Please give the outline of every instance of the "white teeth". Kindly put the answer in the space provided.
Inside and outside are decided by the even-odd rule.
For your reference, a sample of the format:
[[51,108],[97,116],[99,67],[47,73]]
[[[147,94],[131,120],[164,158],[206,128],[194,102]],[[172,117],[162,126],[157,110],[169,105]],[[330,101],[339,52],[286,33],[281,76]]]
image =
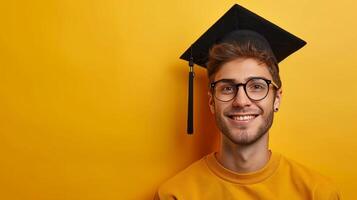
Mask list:
[[247,121],[252,119],[256,117],[253,115],[245,115],[243,116],[235,116],[231,117],[235,120],[240,121]]

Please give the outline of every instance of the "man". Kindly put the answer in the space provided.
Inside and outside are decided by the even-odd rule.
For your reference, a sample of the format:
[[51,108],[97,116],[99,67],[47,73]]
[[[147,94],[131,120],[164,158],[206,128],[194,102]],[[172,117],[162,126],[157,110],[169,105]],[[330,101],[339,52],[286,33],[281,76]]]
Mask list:
[[[269,130],[273,122],[274,112],[278,112],[282,96],[282,85],[279,74],[278,62],[306,44],[305,42],[245,9],[239,5],[235,5],[190,48],[181,58],[188,60],[196,58],[195,63],[207,68],[210,83],[209,98],[209,106],[221,134],[220,148],[218,152],[211,153],[193,164],[166,182],[159,188],[156,199],[183,199],[187,200],[208,199],[278,199],[299,200],[303,199],[324,200],[340,199],[338,192],[331,182],[326,178],[287,158],[276,152],[272,152],[268,146]],[[205,53],[207,47],[210,51]]]

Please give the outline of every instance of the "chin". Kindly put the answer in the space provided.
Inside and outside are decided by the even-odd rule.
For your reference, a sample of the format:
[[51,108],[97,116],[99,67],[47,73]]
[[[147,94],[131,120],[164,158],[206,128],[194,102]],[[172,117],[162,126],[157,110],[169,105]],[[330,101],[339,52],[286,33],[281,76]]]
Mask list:
[[240,130],[235,129],[237,130],[232,130],[225,133],[222,133],[230,140],[234,143],[240,145],[249,145],[254,143],[261,139],[264,134],[265,136],[265,133],[262,133],[257,130],[252,130],[246,129]]
[[236,130],[231,132],[231,135],[230,139],[236,144],[251,144],[254,139],[255,134],[250,131],[246,130]]
[[271,119],[267,121],[271,123],[264,123],[265,121],[259,116],[252,121],[248,123],[241,123],[239,122],[237,123],[226,117],[222,116],[223,117],[217,117],[216,115],[216,119],[217,125],[223,135],[225,136],[226,140],[228,140],[232,143],[239,145],[249,145],[254,143],[260,140],[268,131],[271,125],[272,121]]

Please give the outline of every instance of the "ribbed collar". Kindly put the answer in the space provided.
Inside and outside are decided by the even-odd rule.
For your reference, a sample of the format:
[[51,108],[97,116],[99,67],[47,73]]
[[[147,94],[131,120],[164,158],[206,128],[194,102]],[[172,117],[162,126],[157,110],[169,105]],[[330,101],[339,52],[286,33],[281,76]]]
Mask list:
[[216,152],[213,152],[205,157],[205,160],[208,167],[214,174],[223,179],[230,182],[240,184],[251,184],[258,183],[268,178],[275,172],[279,165],[281,157],[281,155],[277,153],[273,152],[272,153],[270,158],[268,162],[264,167],[259,170],[254,172],[244,173],[238,173],[234,171],[228,169],[222,166],[217,160],[215,156]]

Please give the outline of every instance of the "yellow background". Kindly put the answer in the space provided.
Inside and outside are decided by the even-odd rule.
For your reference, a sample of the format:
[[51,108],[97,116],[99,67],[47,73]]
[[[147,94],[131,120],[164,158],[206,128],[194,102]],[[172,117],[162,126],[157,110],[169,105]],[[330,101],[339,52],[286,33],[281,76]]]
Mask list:
[[80,0],[15,0],[1,2],[0,13],[0,199],[12,200],[97,199],[151,199],[159,184],[195,160],[216,148],[218,139],[213,119],[208,110],[206,92],[207,80],[204,69],[196,68],[195,91],[195,134],[191,136],[186,135],[187,78],[188,65],[177,57],[236,2],[242,5],[306,40],[309,44],[280,64],[284,93],[283,102],[271,131],[271,148],[332,178],[340,188],[344,199],[354,199],[356,190],[357,169],[357,103],[356,65],[357,39],[356,4],[353,0],[327,1],[293,1],[277,0],[271,1],[167,0],[148,1]]

